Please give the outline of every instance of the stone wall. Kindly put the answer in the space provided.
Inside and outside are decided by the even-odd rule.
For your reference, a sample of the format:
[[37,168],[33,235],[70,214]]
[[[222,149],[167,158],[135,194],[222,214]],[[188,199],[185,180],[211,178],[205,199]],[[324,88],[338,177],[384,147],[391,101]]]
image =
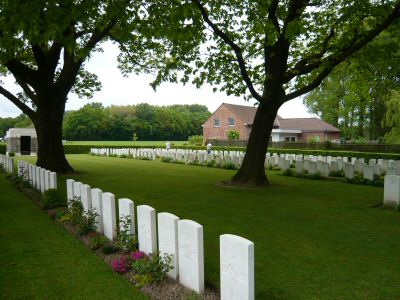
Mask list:
[[[20,155],[21,153],[20,149],[21,145],[21,138],[19,137],[10,137],[6,139],[7,151],[6,149],[7,153],[15,153],[16,155]],[[35,137],[31,137],[31,155],[36,155],[38,151],[38,145],[37,138]]]

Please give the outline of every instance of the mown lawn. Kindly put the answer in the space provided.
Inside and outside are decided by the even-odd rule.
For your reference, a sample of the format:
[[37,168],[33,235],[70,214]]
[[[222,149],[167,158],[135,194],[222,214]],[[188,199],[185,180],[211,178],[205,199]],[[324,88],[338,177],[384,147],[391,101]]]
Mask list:
[[99,258],[86,249],[82,244],[49,218],[46,214],[12,186],[4,177],[0,175],[0,299],[148,299],[137,291],[125,280],[115,273]]
[[[272,186],[262,189],[224,188],[217,183],[232,176],[234,171],[129,159],[97,157],[85,155],[71,155],[67,158],[79,174],[70,177],[115,194],[117,198],[127,197],[135,201],[135,205],[146,204],[153,206],[158,212],[168,211],[180,217],[195,220],[204,226],[205,250],[205,273],[207,282],[217,286],[219,281],[219,235],[225,233],[237,234],[255,242],[256,299],[400,299],[400,213],[382,209],[376,206],[382,201],[383,189],[377,187],[354,185],[336,181],[321,181],[284,177],[275,172],[269,173]],[[65,191],[65,176],[59,178],[59,186]]]
[[[154,146],[165,147],[165,143],[168,141],[135,141],[137,142],[129,141],[67,141],[63,143],[65,144],[63,145],[82,145],[115,146]],[[188,141],[170,141],[171,145],[180,146],[184,144],[188,144]]]

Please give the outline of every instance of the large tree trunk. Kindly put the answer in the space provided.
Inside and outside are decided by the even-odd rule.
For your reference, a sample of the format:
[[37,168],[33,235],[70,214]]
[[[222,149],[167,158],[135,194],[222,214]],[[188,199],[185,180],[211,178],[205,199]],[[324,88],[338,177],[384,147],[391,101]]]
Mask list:
[[268,185],[268,180],[265,171],[264,162],[269,140],[275,119],[280,105],[275,101],[272,103],[267,101],[264,103],[260,103],[257,109],[249,139],[244,159],[240,169],[231,180],[232,185],[233,184],[252,186],[259,186]]
[[65,157],[62,141],[62,128],[64,109],[64,104],[60,103],[61,101],[57,103],[52,103],[52,107],[46,107],[42,108],[38,107],[36,114],[34,123],[37,134],[38,144],[37,165],[39,166],[55,172],[62,173],[73,171],[73,169],[68,162]]

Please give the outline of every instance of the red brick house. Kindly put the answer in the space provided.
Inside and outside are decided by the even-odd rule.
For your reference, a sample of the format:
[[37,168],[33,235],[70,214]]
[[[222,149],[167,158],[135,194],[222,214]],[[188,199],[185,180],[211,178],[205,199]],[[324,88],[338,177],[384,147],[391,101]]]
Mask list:
[[[229,104],[223,103],[210,117],[203,125],[203,136],[205,140],[212,139],[227,140],[227,131],[232,130],[240,132],[240,140],[248,140],[251,130],[256,111],[256,107]],[[289,142],[307,142],[312,136],[321,142],[329,140],[333,142],[338,142],[340,130],[337,128],[317,118],[289,118],[285,119],[277,116],[274,123],[274,128],[271,135],[271,141],[276,142],[282,141]]]

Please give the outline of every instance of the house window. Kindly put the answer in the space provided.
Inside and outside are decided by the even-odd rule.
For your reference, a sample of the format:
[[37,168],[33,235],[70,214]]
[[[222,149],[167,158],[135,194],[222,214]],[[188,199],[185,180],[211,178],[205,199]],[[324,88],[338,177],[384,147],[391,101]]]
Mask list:
[[214,118],[214,127],[220,127],[220,122],[219,118]]
[[285,138],[285,142],[296,142],[296,137],[294,136],[286,136]]
[[234,117],[229,117],[228,120],[228,125],[231,126],[235,126],[235,121]]

